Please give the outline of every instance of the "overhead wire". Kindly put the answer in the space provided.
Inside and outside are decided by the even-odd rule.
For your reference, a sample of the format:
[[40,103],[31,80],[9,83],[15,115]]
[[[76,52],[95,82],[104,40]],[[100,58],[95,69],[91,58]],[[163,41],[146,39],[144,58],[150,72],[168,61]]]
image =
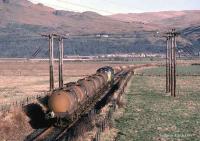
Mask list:
[[[65,3],[69,3],[67,4],[71,5],[83,8],[89,9],[93,11],[94,12],[100,13],[99,12],[99,11],[104,12],[102,13],[109,15],[113,15],[117,13],[106,10],[99,9],[89,6],[81,4],[71,2],[67,1],[60,0],[63,1]],[[123,20],[112,18],[110,19],[114,21],[119,21],[125,23],[131,23],[128,21]],[[67,8],[63,6],[59,6],[60,8],[65,9]],[[132,17],[128,15],[125,16],[128,17],[132,19]],[[114,2],[108,2],[110,3],[116,6],[117,5],[112,3]],[[118,6],[116,7],[120,7],[122,6]],[[137,21],[135,22],[139,22],[141,21]],[[75,10],[70,10],[73,11]],[[54,6],[56,6],[55,4]],[[67,9],[69,9],[68,7]],[[138,9],[137,7],[136,9]],[[86,9],[85,11],[87,11]],[[133,22],[132,20],[131,22]]]
[[[122,6],[117,4],[114,2],[110,0],[103,0],[113,5],[114,6],[118,7],[119,8],[123,7]],[[136,9],[140,11],[144,11],[143,10],[135,7],[127,7],[126,5],[127,8],[132,9]]]
[[178,49],[183,51],[184,54],[186,54],[191,57],[196,56],[192,53],[187,49],[185,48],[187,47],[182,47],[182,48],[177,46]]
[[[85,5],[80,4],[67,1],[64,1],[64,3],[69,3],[67,4],[75,6],[88,9],[96,11],[96,12],[99,11],[103,12],[107,14],[115,14],[113,12],[106,10],[99,9],[95,8]],[[61,8],[66,9],[66,7],[60,6],[58,7],[63,7]],[[55,6],[55,5],[54,4],[54,6]],[[87,10],[86,9],[86,11],[87,11]]]
[[43,49],[40,47],[32,54],[32,58],[36,57],[41,51]]

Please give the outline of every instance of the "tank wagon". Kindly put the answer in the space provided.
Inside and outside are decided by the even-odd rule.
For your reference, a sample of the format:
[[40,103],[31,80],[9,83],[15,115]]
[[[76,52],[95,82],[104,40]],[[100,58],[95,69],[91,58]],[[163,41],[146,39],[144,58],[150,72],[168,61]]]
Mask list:
[[50,96],[49,95],[48,104],[48,109],[49,109],[46,114],[46,118],[54,121],[55,125],[60,126],[65,126],[87,112],[87,109],[93,105],[95,105],[103,92],[108,89],[108,87],[112,86],[114,81],[114,69],[111,67],[107,66],[101,68],[96,71],[96,74],[94,74],[90,76],[73,83],[68,83],[61,89],[54,90]]

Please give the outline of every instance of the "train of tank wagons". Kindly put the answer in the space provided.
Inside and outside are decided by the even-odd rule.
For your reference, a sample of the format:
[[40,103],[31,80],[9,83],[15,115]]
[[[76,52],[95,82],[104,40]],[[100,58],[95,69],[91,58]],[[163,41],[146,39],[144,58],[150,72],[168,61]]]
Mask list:
[[[59,126],[66,126],[73,121],[85,113],[87,109],[91,108],[91,106],[93,106],[98,102],[97,99],[98,99],[104,94],[106,90],[110,88],[114,85],[114,81],[115,75],[120,73],[126,71],[130,70],[130,66],[117,67],[113,68],[109,66],[107,66],[98,69],[95,74],[92,75],[73,83],[67,83],[63,88],[54,90],[48,98],[48,104],[47,102],[48,109],[45,114],[46,119],[52,121],[54,125]],[[147,65],[140,65],[138,67],[142,67]]]
[[45,116],[47,120],[51,120],[55,126],[66,126],[74,120],[81,116],[84,112],[85,114],[87,112],[85,111],[98,102],[98,99],[104,94],[107,89],[111,88],[114,83],[114,78],[116,74],[121,72],[125,67],[117,67],[113,68],[109,66],[105,66],[105,67],[100,68],[97,70],[95,74],[79,80],[77,82],[73,82],[65,84],[63,88],[54,90],[49,96],[48,99],[48,104],[47,102],[48,109],[45,113]]

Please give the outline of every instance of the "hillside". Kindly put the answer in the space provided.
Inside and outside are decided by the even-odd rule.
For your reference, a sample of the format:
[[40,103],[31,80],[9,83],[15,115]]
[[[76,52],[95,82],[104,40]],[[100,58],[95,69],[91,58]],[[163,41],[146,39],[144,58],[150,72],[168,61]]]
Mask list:
[[[43,33],[56,33],[74,35],[93,33],[101,33],[124,34],[131,34],[132,39],[114,39],[88,39],[84,38],[78,39],[71,39],[65,40],[65,54],[76,55],[89,55],[113,53],[147,52],[151,52],[155,53],[164,52],[165,48],[165,40],[154,36],[158,30],[162,32],[166,30],[171,26],[162,24],[163,21],[170,21],[169,18],[180,19],[176,21],[182,25],[178,24],[181,32],[189,32],[192,34],[184,34],[179,40],[179,45],[183,46],[190,46],[199,47],[199,37],[197,37],[199,30],[197,23],[199,22],[197,14],[198,11],[190,12],[190,16],[184,16],[188,18],[178,18],[177,15],[181,15],[182,12],[168,12],[164,17],[163,12],[154,16],[147,15],[152,13],[146,13],[146,16],[137,16],[139,17],[144,17],[139,19],[126,20],[126,18],[119,19],[114,16],[103,16],[93,12],[85,12],[81,13],[68,11],[55,10],[40,4],[33,4],[26,0],[0,0],[0,50],[1,48],[0,57],[47,57],[48,53],[48,40],[39,35]],[[196,20],[188,20],[191,22],[184,22],[193,15],[196,16]],[[32,56],[36,50],[41,50],[38,56]],[[176,22],[165,22],[173,25]],[[161,22],[155,22],[156,20]],[[191,25],[195,26],[188,26]]]
[[139,13],[122,14],[118,14],[109,16],[110,17],[117,20],[122,20],[128,22],[142,22],[150,24],[156,24],[168,27],[184,28],[186,27],[198,25],[200,24],[200,10],[190,10],[186,11],[167,11],[157,12]]
[[64,11],[55,10],[51,8],[45,6],[41,4],[36,5],[26,0],[10,0],[10,2],[6,3],[0,2],[0,6],[1,26],[3,25],[5,26],[8,24],[12,23],[17,24],[21,24],[34,25],[46,27],[57,28],[56,30],[59,30],[59,28],[63,28],[60,31],[76,34],[82,32],[82,33],[101,32],[126,32],[135,31],[140,29],[140,30],[144,28],[145,30],[147,29],[151,30],[151,26],[147,25],[141,25],[140,22],[130,23],[117,21],[111,18],[99,15],[99,14],[92,12],[86,12],[80,13],[76,12]]

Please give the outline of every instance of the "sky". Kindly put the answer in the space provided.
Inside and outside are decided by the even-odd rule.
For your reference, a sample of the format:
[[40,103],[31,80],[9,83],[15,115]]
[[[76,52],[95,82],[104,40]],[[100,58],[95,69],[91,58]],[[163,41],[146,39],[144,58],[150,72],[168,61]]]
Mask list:
[[28,0],[34,3],[41,3],[47,6],[60,10],[74,11],[76,12],[93,11],[99,13],[103,15],[110,15],[118,13],[136,13],[149,12],[166,11],[173,10],[177,11],[184,10],[200,10],[200,0]]

